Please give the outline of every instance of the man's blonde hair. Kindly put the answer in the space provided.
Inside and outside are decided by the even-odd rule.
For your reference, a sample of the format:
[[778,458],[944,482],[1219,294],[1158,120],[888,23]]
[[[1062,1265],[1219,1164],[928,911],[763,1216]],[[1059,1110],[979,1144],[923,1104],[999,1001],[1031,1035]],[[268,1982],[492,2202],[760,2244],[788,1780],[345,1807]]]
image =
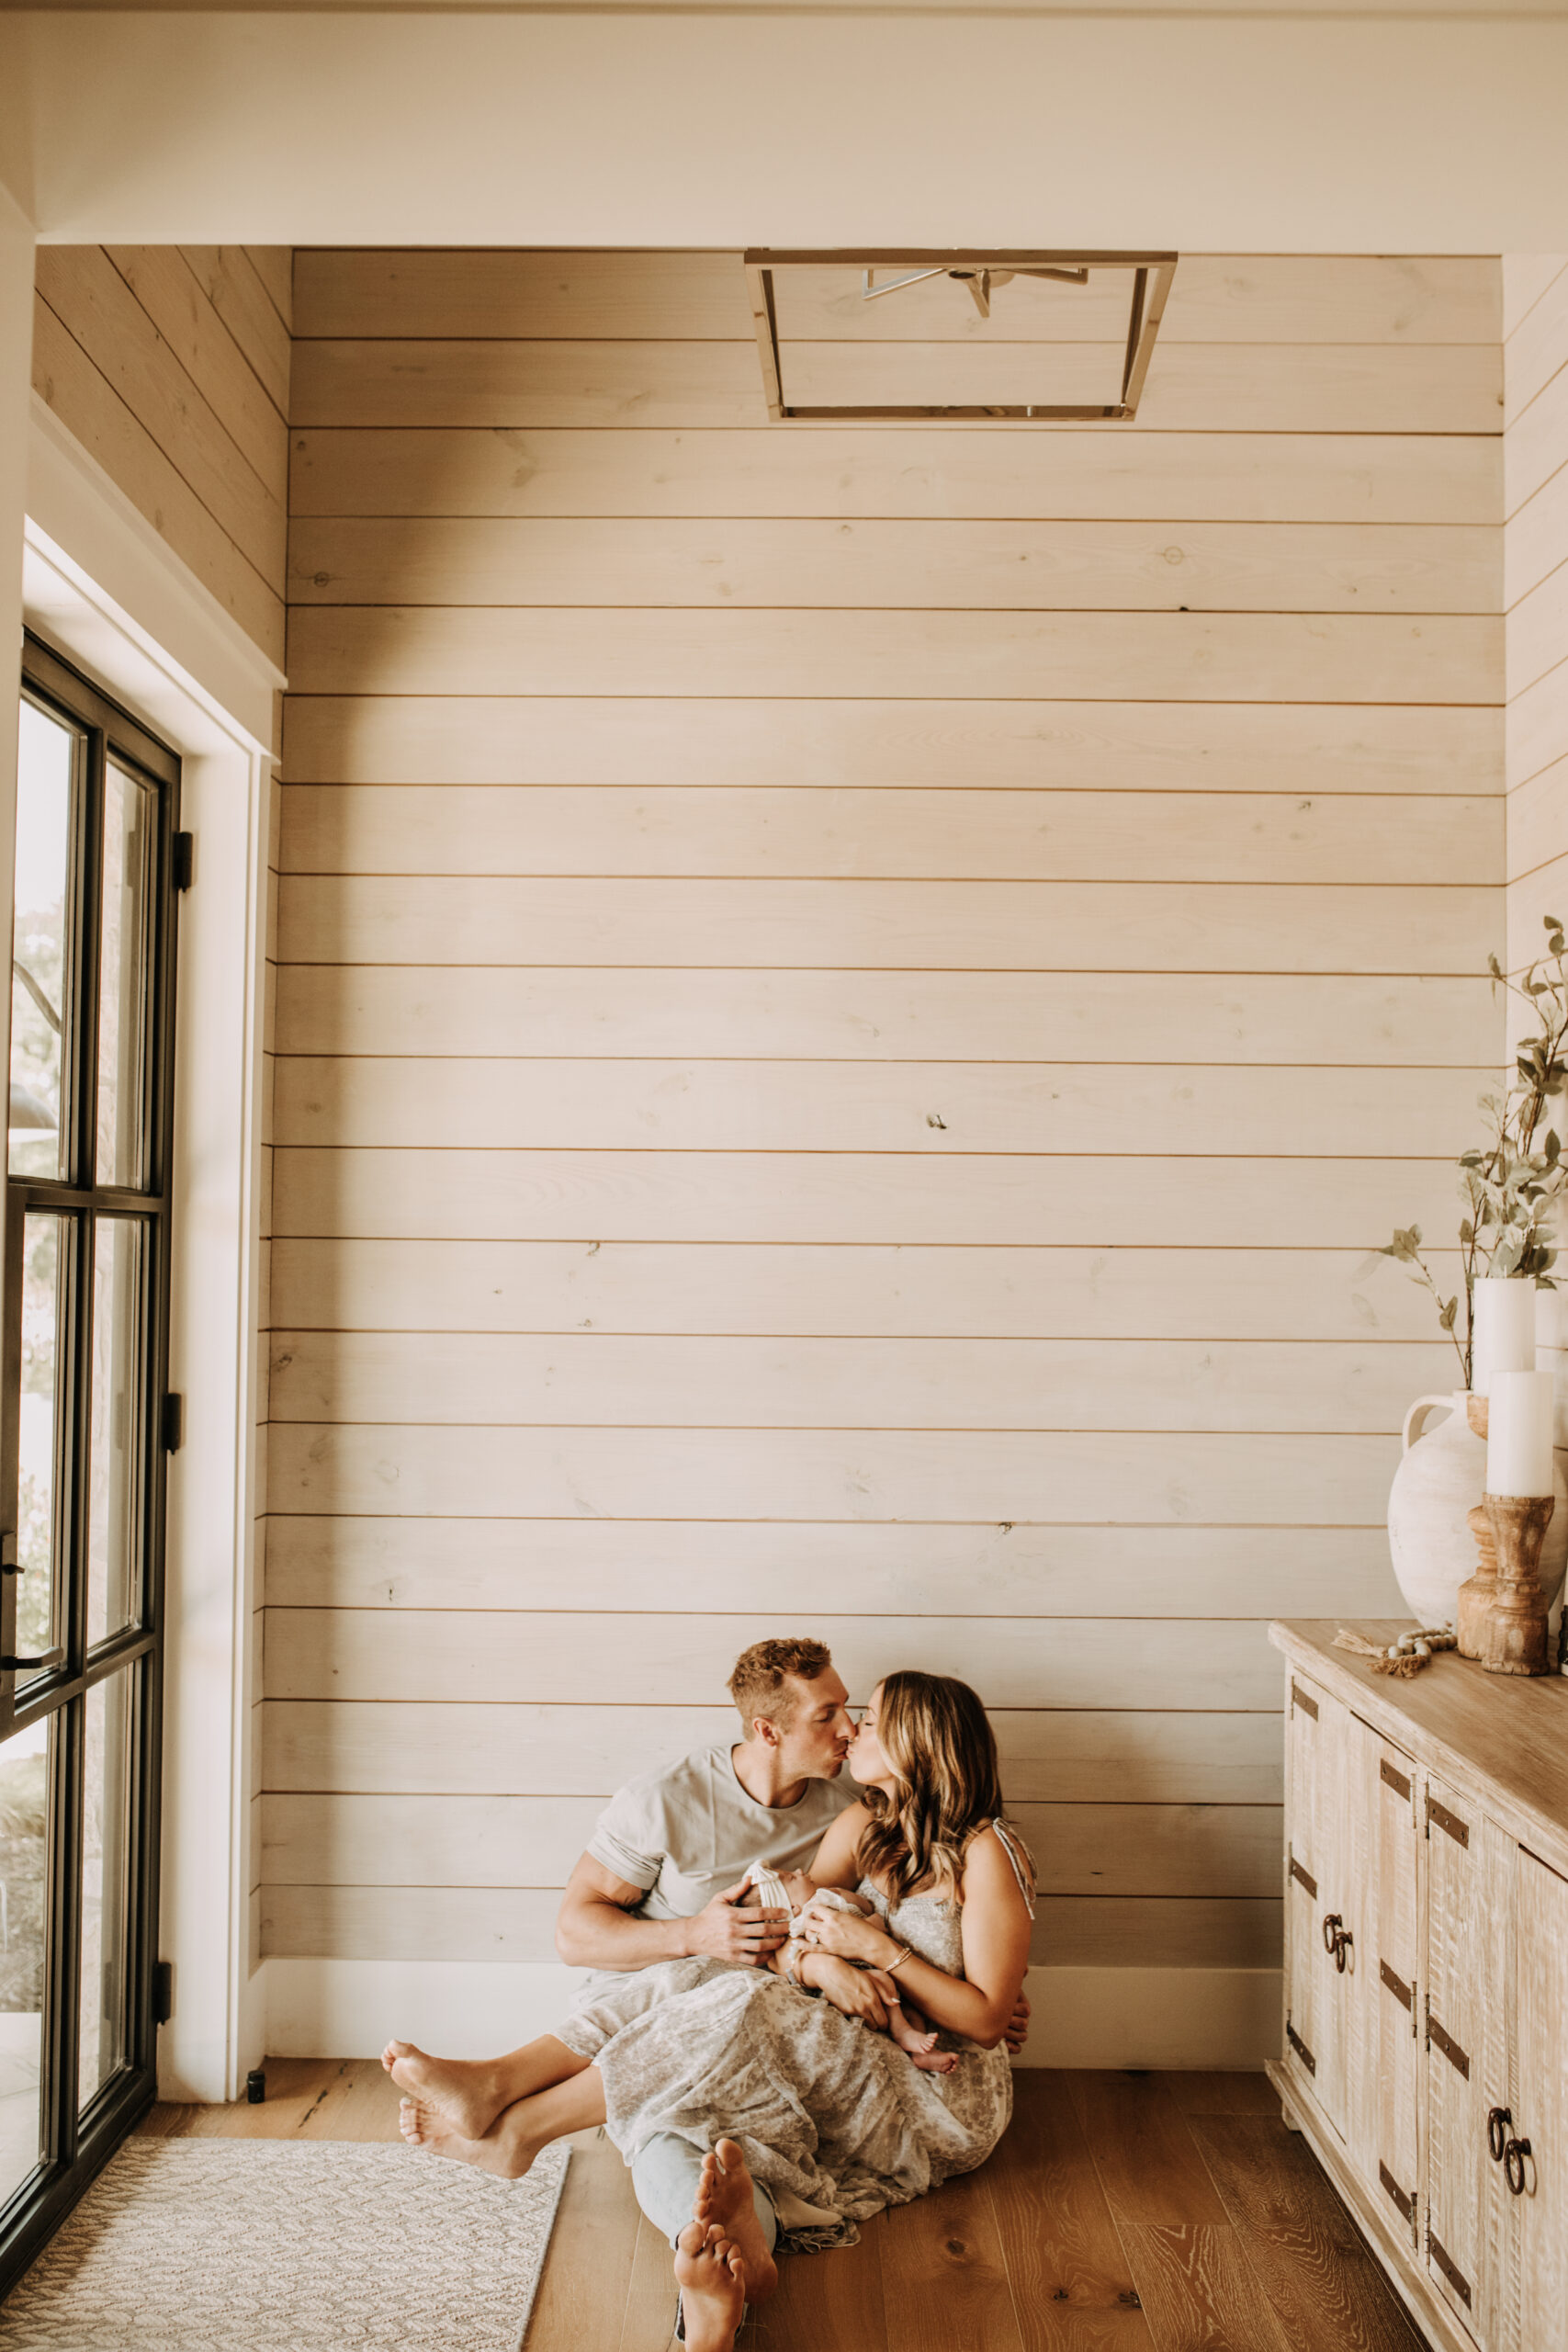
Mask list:
[[753,1721],[760,1716],[782,1730],[787,1727],[795,1711],[795,1698],[785,1685],[790,1676],[813,1682],[832,1664],[827,1645],[810,1637],[770,1639],[753,1645],[738,1658],[728,1685],[750,1738]]

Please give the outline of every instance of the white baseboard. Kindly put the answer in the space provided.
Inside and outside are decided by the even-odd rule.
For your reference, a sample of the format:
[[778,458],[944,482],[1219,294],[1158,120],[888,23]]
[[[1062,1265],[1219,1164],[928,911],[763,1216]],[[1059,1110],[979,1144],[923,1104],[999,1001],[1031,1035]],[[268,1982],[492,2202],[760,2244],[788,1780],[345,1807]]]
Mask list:
[[[457,2057],[489,2055],[550,2030],[566,2013],[581,1973],[549,1963],[381,1962],[274,1957],[265,1962],[268,2052],[290,2057],[375,2056],[394,2034]],[[1034,2016],[1028,2045],[1018,2064],[1039,2067],[1222,2069],[1257,2067],[1280,2053],[1280,1980],[1279,1971],[1156,1968],[1036,1968],[1027,1981]]]

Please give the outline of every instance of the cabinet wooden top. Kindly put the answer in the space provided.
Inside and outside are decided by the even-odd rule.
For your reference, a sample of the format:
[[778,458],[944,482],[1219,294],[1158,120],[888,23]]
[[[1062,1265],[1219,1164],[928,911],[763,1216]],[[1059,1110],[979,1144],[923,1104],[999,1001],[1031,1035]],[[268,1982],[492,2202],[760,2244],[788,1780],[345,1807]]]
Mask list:
[[1481,1792],[1495,1819],[1560,1870],[1568,1872],[1568,1677],[1529,1679],[1489,1675],[1477,1664],[1443,1652],[1409,1681],[1376,1675],[1371,1659],[1332,1646],[1341,1627],[1385,1646],[1409,1630],[1409,1621],[1275,1621],[1269,1637],[1295,1668],[1326,1688],[1387,1739],[1438,1775]]

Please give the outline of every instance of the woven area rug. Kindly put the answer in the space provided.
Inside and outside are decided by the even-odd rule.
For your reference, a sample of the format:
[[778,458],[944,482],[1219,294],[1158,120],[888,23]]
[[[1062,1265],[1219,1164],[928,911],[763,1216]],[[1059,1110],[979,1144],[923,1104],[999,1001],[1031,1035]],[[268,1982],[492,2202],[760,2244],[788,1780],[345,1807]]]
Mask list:
[[401,2146],[131,2138],[0,2310],[0,2345],[8,2352],[517,2352],[529,2318],[565,2176],[569,2151],[548,2149],[525,2180],[513,2185]]

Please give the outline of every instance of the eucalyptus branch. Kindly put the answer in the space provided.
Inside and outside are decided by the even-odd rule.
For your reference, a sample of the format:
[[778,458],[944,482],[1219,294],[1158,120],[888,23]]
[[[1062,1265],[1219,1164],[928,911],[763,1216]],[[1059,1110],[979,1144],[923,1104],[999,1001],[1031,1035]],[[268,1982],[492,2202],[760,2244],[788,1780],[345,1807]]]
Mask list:
[[1519,1041],[1501,1091],[1478,1097],[1486,1129],[1484,1143],[1461,1154],[1458,1162],[1463,1212],[1458,1229],[1466,1314],[1463,1342],[1458,1335],[1458,1295],[1446,1302],[1422,1255],[1420,1228],[1396,1229],[1392,1241],[1375,1254],[1397,1259],[1429,1291],[1461,1363],[1467,1388],[1472,1373],[1474,1284],[1483,1275],[1532,1281],[1537,1287],[1554,1288],[1555,1227],[1568,1187],[1568,1165],[1559,1127],[1568,1128],[1558,1104],[1568,1092],[1568,935],[1561,920],[1548,915],[1546,950],[1517,979],[1510,978],[1494,955],[1487,959],[1494,993],[1500,987],[1529,1010],[1534,1030]]
[[[1421,1255],[1422,1237],[1419,1227],[1395,1230],[1392,1242],[1377,1250],[1376,1255],[1393,1258],[1414,1271],[1410,1277],[1427,1289],[1438,1306],[1439,1326],[1449,1334],[1458,1354],[1465,1385],[1469,1389],[1471,1374],[1471,1349],[1468,1324],[1465,1342],[1461,1344],[1456,1329],[1458,1295],[1445,1302],[1433,1274]],[[1471,1279],[1467,1270],[1467,1298],[1471,1294]]]

